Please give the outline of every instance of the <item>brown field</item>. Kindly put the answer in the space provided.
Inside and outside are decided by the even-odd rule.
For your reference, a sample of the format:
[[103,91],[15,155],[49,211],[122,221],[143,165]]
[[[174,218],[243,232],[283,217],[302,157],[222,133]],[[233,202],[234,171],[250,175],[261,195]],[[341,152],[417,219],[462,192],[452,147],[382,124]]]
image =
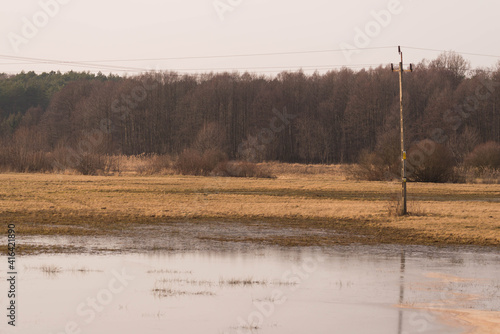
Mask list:
[[[282,164],[267,164],[262,166],[278,177],[271,179],[201,177],[172,175],[142,176],[123,173],[119,176],[95,176],[40,174],[0,174],[0,215],[2,223],[16,223],[17,233],[27,235],[80,235],[113,234],[145,224],[163,224],[186,222],[222,227],[256,226],[263,229],[299,230],[305,232],[291,235],[248,235],[236,239],[207,232],[198,238],[222,241],[244,241],[287,246],[314,245],[325,246],[342,243],[381,243],[443,245],[477,245],[498,247],[500,243],[500,184],[433,184],[409,183],[409,216],[399,217],[393,215],[400,184],[396,182],[368,182],[347,180],[340,166],[314,166]],[[334,237],[321,231],[340,233]]]

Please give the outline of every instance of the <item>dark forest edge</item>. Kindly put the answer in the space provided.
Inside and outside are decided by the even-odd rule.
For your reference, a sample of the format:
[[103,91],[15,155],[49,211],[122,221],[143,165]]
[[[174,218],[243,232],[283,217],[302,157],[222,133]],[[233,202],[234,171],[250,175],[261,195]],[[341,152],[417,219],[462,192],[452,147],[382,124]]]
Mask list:
[[[72,72],[63,74],[56,72],[38,74],[31,72],[12,75],[0,74],[0,170],[20,172],[64,172],[70,170],[85,174],[106,174],[113,170],[113,157],[146,155],[152,157],[156,169],[172,168],[180,174],[270,177],[267,173],[258,169],[256,162],[275,161],[295,163],[347,164],[358,163],[352,173],[360,178],[372,180],[395,179],[399,174],[399,93],[398,78],[387,66],[356,72],[346,68],[321,74],[306,75],[302,72],[283,72],[274,77],[234,73],[187,75],[172,72],[148,73],[132,77]],[[448,52],[431,61],[423,61],[415,66],[415,72],[404,76],[404,93],[409,176],[412,181],[462,182],[466,173],[499,175],[500,162],[500,68],[471,70],[468,62],[456,53]]]

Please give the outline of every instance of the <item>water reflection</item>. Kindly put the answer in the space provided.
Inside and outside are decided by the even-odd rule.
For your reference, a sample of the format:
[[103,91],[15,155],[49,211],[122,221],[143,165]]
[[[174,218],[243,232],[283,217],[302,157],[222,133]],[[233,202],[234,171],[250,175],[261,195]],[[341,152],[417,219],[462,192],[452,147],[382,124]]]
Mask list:
[[[404,275],[405,273],[405,250],[401,250],[400,271],[400,280],[399,299],[399,303],[401,306],[404,302],[405,277]],[[400,307],[398,314],[398,334],[402,334],[403,332],[403,311]]]
[[[397,328],[397,333],[418,332],[421,328],[412,326],[415,322],[409,321],[419,312],[410,308],[401,309],[398,305],[432,301],[440,297],[426,285],[434,282],[429,273],[466,277],[479,277],[482,281],[445,287],[448,289],[459,289],[461,293],[473,293],[481,297],[481,286],[498,286],[500,274],[498,254],[476,252],[470,253],[431,248],[403,249],[392,247],[339,247],[325,250],[293,250],[263,249],[245,252],[189,252],[183,253],[161,252],[137,254],[29,256],[21,258],[25,270],[20,273],[22,293],[18,302],[23,305],[21,324],[14,330],[5,328],[6,333],[62,333],[69,322],[75,322],[82,333],[129,333],[136,332],[159,333],[250,333],[257,330],[259,334],[308,333],[392,333]],[[426,317],[427,333],[457,333],[461,331],[439,322],[438,317]],[[485,297],[478,306],[499,311],[498,298],[492,301]],[[60,268],[57,275],[49,276],[37,268]],[[88,304],[89,299],[98,305],[99,312]]]

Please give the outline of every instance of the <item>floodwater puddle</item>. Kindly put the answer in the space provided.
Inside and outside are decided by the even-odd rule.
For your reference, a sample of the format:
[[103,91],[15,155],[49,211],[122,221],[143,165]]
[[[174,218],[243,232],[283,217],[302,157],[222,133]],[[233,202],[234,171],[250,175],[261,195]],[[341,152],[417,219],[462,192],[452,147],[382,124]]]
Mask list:
[[[382,334],[433,333],[465,333],[471,320],[459,312],[500,318],[500,254],[474,249],[442,249],[427,247],[373,246],[341,246],[327,249],[292,249],[264,248],[234,251],[197,250],[184,252],[160,251],[139,253],[67,254],[18,256],[18,315],[16,327],[7,326],[7,320],[0,324],[1,333],[39,333],[43,334],[78,333],[212,333],[216,334],[243,333],[378,333]],[[5,271],[1,275],[1,291],[7,291]],[[2,309],[6,309],[6,302],[2,299]]]

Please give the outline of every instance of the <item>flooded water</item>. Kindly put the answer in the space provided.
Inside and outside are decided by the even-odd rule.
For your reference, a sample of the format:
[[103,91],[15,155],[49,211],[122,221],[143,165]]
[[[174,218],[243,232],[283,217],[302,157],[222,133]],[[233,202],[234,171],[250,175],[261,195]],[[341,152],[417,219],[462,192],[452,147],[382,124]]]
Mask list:
[[[17,258],[19,270],[16,328],[8,326],[4,316],[0,328],[2,333],[90,333],[94,334],[123,333],[363,333],[399,334],[418,333],[461,333],[465,330],[444,313],[433,309],[463,309],[489,311],[500,311],[500,255],[492,252],[469,249],[440,249],[425,247],[357,246],[325,249],[291,250],[266,248],[232,251],[162,251],[139,253],[104,253],[97,255],[67,254],[26,256]],[[0,290],[7,291],[6,274],[2,271]],[[6,301],[2,299],[2,310],[7,309]]]

